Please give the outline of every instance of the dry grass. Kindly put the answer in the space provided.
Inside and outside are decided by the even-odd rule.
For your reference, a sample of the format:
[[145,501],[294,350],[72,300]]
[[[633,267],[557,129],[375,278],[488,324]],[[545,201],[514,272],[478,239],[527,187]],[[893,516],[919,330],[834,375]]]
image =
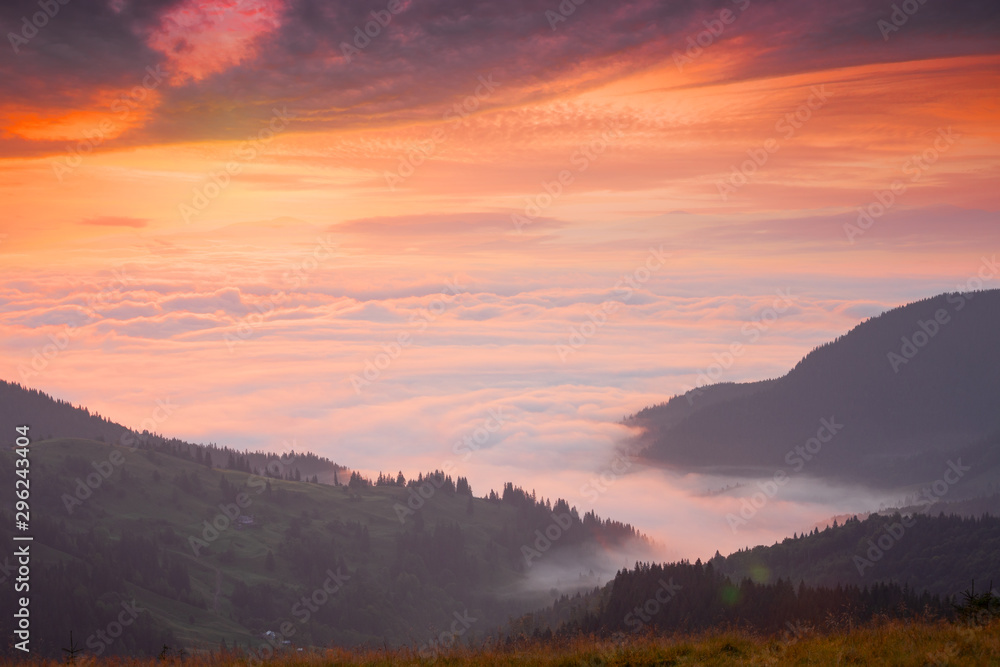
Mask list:
[[[867,665],[903,666],[924,665],[1000,665],[1000,619],[981,626],[971,627],[948,623],[890,621],[834,634],[806,631],[783,638],[763,637],[741,632],[718,632],[694,636],[625,638],[616,641],[585,638],[544,642],[527,641],[511,646],[451,649],[436,656],[421,655],[411,650],[372,651],[337,649],[307,653],[290,653],[263,663],[277,667],[428,665],[468,665],[501,666],[532,665],[550,667],[585,665],[596,667],[655,665]],[[225,665],[247,665],[247,659],[237,655],[203,655],[183,659],[184,667],[221,667]],[[164,666],[164,661],[152,659],[97,659],[84,657],[76,660],[78,665]],[[64,664],[55,660],[36,663],[50,665]],[[6,660],[2,665],[24,664]],[[166,662],[182,663],[176,658]]]

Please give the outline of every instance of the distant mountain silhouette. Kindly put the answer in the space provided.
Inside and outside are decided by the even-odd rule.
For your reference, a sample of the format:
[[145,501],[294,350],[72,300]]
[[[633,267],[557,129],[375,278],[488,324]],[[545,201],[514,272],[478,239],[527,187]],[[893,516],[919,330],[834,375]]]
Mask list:
[[810,352],[789,373],[775,380],[743,384],[728,383],[698,388],[627,418],[626,423],[646,429],[640,443],[648,460],[688,470],[770,476],[777,472],[834,478],[886,488],[924,483],[942,476],[949,459],[964,455],[963,465],[974,467],[964,482],[1000,465],[1000,290],[945,294],[896,308],[860,324],[847,334]]
[[[45,440],[55,438],[81,438],[130,447],[158,447],[166,445],[176,452],[197,460],[206,457],[211,466],[248,472],[259,471],[262,475],[269,467],[274,470],[276,461],[285,461],[284,474],[292,478],[316,478],[321,483],[332,483],[337,478],[346,483],[351,471],[343,466],[309,452],[288,451],[280,455],[258,451],[250,452],[211,445],[192,444],[175,438],[168,438],[139,426],[132,429],[110,420],[84,407],[75,407],[70,403],[50,396],[39,390],[0,380],[0,434],[13,434],[15,426],[26,425],[31,427],[32,440]],[[168,412],[172,408],[167,400],[160,409]]]

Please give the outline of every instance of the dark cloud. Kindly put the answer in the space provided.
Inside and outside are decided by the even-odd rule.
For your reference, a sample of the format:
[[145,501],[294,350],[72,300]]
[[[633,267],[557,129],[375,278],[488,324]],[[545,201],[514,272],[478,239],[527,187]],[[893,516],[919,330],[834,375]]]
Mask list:
[[130,86],[143,76],[145,66],[163,64],[163,56],[146,46],[146,36],[157,24],[162,13],[177,4],[177,0],[151,0],[126,4],[121,14],[110,10],[107,0],[70,0],[65,4],[57,2],[59,10],[24,44],[17,40],[18,52],[14,50],[11,34],[21,35],[25,17],[29,20],[41,11],[38,0],[15,0],[0,3],[0,23],[3,27],[4,43],[0,53],[0,86],[8,99],[16,91],[16,97],[39,107],[72,109],[90,98],[95,89]]
[[[360,3],[290,0],[279,14],[280,27],[256,40],[249,59],[203,79],[161,88],[162,102],[148,123],[103,146],[246,137],[272,118],[272,108],[285,106],[298,113],[295,130],[376,126],[437,117],[475,92],[481,77],[492,77],[499,87],[478,104],[485,107],[522,103],[599,83],[602,79],[661,62],[685,47],[721,9],[744,10],[708,48],[725,49],[728,43],[747,55],[721,76],[745,78],[859,64],[998,51],[1000,4],[977,0],[925,3],[886,42],[877,21],[891,19],[892,3],[856,0],[837,4],[763,0],[663,2],[648,0],[614,3],[587,2],[553,26],[545,12],[559,12],[559,3],[525,0],[497,3],[484,0],[407,0],[387,24],[347,61],[342,52],[389,2]],[[0,58],[0,91],[10,112],[14,98],[31,107],[70,110],[92,104],[96,91],[129,88],[141,82],[147,66],[168,66],[170,58],[150,48],[146,42],[178,0],[127,2],[118,14],[98,0],[70,0],[16,55],[8,44]],[[0,150],[9,155],[62,151],[66,142],[27,142],[5,131],[0,137]],[[0,24],[12,30],[39,9],[36,1],[18,0],[0,5]]]

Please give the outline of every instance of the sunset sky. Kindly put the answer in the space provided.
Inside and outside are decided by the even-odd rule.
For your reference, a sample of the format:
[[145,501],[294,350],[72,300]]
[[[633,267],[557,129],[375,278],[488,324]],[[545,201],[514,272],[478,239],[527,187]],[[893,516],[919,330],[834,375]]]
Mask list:
[[[756,0],[669,2],[410,0],[337,1],[18,0],[0,5],[0,199],[0,364],[3,376],[138,428],[162,401],[176,407],[156,431],[194,441],[277,451],[305,448],[362,471],[421,472],[451,463],[480,495],[509,481],[634,524],[686,558],[768,541],[882,499],[790,490],[743,532],[732,534],[723,518],[740,500],[696,495],[721,482],[640,469],[594,498],[580,488],[608,465],[628,431],[618,423],[624,416],[697,385],[715,363],[717,379],[738,381],[779,376],[811,349],[889,307],[938,293],[1000,284],[984,267],[1000,246],[1000,4],[967,0],[801,2]],[[453,444],[490,425],[489,439],[467,458]],[[740,357],[722,357],[733,342],[746,343]]]

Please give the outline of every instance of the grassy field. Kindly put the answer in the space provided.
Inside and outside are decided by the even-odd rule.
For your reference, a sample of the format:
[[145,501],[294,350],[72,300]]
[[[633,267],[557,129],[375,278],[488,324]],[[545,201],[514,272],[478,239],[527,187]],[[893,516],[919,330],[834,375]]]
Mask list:
[[[765,637],[739,632],[718,632],[695,636],[659,637],[646,636],[609,640],[588,638],[548,641],[533,640],[502,646],[479,648],[453,648],[439,654],[419,653],[409,650],[369,651],[338,649],[280,655],[265,663],[279,667],[319,667],[325,665],[473,665],[496,666],[533,665],[549,667],[580,665],[597,667],[655,665],[875,665],[883,666],[944,665],[1000,665],[1000,619],[983,625],[972,626],[944,623],[890,621],[835,633],[818,633],[805,628],[794,628],[781,637]],[[213,654],[165,660],[194,667],[209,667],[249,664],[243,656]],[[105,663],[121,665],[162,665],[164,660],[150,659],[135,660],[121,659],[97,660],[84,657],[75,660],[78,665]],[[64,663],[49,660],[51,666]]]

